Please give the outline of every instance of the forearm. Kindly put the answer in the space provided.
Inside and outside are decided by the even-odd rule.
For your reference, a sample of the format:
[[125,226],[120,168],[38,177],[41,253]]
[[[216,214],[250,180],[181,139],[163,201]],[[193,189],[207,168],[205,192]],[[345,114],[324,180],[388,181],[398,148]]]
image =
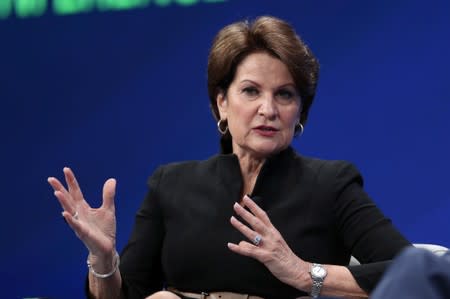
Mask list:
[[[116,255],[112,258],[109,256],[105,258],[101,258],[90,256],[88,257],[89,271],[90,269],[88,278],[89,282],[89,294],[91,298],[98,299],[117,299],[121,298],[121,289],[122,281],[120,272],[119,268],[120,261],[117,252]],[[109,273],[107,274],[100,274],[102,273]]]
[[[368,294],[363,290],[359,286],[355,279],[347,267],[334,265],[323,265],[327,271],[327,275],[324,281],[320,294],[322,296],[353,298],[367,298]],[[308,293],[310,293],[312,288],[312,279],[309,270],[304,269],[310,269],[311,264],[303,262],[308,265],[301,267],[302,270],[297,277],[296,281],[289,284]]]
[[327,277],[325,278],[321,293],[321,295],[328,296],[335,296],[348,298],[352,297],[361,298],[367,298],[368,294],[363,290],[359,286],[355,279],[347,267],[343,266],[329,265],[324,265],[328,273]]
[[117,299],[121,298],[121,286],[122,282],[120,272],[118,269],[113,275],[107,278],[99,278],[95,277],[92,273],[89,273],[89,289],[90,297],[94,299]]

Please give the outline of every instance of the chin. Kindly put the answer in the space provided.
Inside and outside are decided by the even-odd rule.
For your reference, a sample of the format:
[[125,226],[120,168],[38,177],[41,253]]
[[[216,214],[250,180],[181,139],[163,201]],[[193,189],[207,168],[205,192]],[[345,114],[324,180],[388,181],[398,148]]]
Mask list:
[[264,143],[262,144],[258,144],[252,147],[251,147],[253,152],[254,152],[259,156],[264,157],[268,157],[277,153],[281,151],[287,147],[289,145],[274,144],[272,143],[268,144]]

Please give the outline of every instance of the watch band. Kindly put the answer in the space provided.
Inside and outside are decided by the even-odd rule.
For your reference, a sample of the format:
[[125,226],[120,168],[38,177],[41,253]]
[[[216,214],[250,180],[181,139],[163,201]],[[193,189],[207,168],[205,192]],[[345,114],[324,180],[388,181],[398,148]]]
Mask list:
[[324,282],[325,276],[326,278],[327,273],[326,269],[320,264],[313,263],[311,267],[310,273],[312,281],[312,286],[310,296],[314,298],[317,298],[320,294]]
[[316,298],[319,296],[323,285],[323,280],[321,281],[317,280],[313,280],[312,285],[311,294],[310,292],[311,297]]

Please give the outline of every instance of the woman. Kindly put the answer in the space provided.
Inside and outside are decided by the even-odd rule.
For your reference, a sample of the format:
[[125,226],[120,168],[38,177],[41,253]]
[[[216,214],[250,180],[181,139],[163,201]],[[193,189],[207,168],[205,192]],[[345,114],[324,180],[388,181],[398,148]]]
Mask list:
[[[222,153],[204,161],[176,163],[160,167],[149,180],[150,190],[137,214],[133,233],[120,258],[115,250],[115,214],[114,207],[115,179],[109,179],[104,186],[102,207],[92,210],[84,199],[73,173],[68,168],[64,169],[68,190],[56,178],[48,178],[64,210],[63,216],[89,250],[89,274],[88,291],[93,298],[180,298],[293,298],[304,295],[347,296],[367,297],[392,257],[409,244],[374,205],[362,188],[362,178],[354,167],[344,161],[326,161],[299,156],[290,146],[293,136],[302,133],[315,93],[318,73],[318,64],[312,53],[286,22],[272,17],[260,17],[251,23],[239,22],[223,28],[214,39],[208,62],[208,85],[211,107],[221,134]],[[347,267],[351,253],[364,265]]]

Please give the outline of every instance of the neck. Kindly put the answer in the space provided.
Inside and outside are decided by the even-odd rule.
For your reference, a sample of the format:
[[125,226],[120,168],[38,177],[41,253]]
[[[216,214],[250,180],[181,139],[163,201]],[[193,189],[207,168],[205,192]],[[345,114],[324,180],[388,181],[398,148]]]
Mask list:
[[237,157],[238,157],[243,181],[242,195],[241,198],[246,194],[251,194],[254,188],[257,178],[264,163],[266,159],[264,158],[256,158],[249,154],[241,153],[236,153]]

